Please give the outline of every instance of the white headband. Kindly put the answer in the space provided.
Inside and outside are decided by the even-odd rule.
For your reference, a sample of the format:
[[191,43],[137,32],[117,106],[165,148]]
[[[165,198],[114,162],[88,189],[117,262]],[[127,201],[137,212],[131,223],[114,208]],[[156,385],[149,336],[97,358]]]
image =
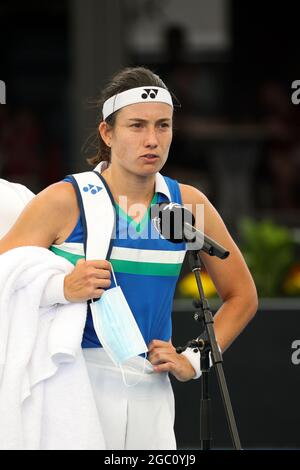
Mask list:
[[110,115],[116,111],[126,106],[137,103],[144,102],[160,102],[165,103],[173,107],[172,98],[168,90],[160,87],[144,86],[146,87],[139,87],[130,89],[115,95],[111,97],[107,100],[104,103],[102,111],[104,120]]

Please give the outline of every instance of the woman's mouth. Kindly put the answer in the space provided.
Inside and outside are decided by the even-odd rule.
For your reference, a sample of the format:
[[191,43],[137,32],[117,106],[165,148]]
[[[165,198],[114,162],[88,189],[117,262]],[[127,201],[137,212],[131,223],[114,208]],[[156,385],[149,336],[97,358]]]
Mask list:
[[159,157],[158,155],[154,154],[144,154],[146,155],[142,155],[141,158],[147,161],[154,161],[158,159]]

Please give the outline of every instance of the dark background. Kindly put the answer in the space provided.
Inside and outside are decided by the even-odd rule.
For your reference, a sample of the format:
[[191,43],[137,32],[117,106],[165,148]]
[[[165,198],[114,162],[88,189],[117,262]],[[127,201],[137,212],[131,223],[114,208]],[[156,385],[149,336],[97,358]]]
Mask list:
[[[299,395],[300,380],[299,371],[300,365],[294,365],[291,358],[294,351],[292,344],[297,337],[299,326],[299,311],[296,304],[281,309],[277,302],[276,308],[261,307],[255,318],[224,355],[224,371],[242,446],[245,449],[299,449],[300,445],[299,424],[300,418]],[[175,430],[179,448],[200,448],[199,418],[200,414],[200,380],[194,380],[184,384],[172,379],[176,401],[176,417]],[[213,448],[233,448],[222,400],[214,370],[210,370],[210,379],[212,406]],[[192,311],[180,311],[174,313],[174,341],[176,345],[184,345],[190,339],[194,338],[200,329],[198,324],[194,322]]]
[[[299,107],[291,103],[291,83],[299,78],[298,45],[298,23],[300,5],[291,1],[273,3],[254,1],[222,0],[191,2],[195,18],[199,17],[199,25],[205,25],[205,9],[218,21],[218,15],[224,16],[229,44],[193,46],[187,20],[181,23],[172,19],[173,0],[164,2],[141,0],[107,0],[69,1],[65,0],[14,2],[2,0],[0,7],[1,24],[0,35],[0,79],[6,82],[7,105],[0,110],[0,175],[4,178],[22,182],[36,192],[68,173],[86,168],[85,158],[95,150],[84,144],[97,126],[99,110],[90,104],[113,73],[127,65],[146,65],[158,72],[182,104],[182,109],[176,113],[174,141],[165,173],[195,185],[206,193],[233,229],[239,216],[247,214],[262,217],[269,214],[280,221],[292,226],[299,217]],[[143,21],[150,25],[165,24],[160,29],[160,41],[157,47],[145,49],[134,41],[135,31]],[[239,201],[232,194],[234,190],[241,192]],[[210,5],[219,5],[219,11],[213,9]],[[188,15],[182,6],[182,18]]]

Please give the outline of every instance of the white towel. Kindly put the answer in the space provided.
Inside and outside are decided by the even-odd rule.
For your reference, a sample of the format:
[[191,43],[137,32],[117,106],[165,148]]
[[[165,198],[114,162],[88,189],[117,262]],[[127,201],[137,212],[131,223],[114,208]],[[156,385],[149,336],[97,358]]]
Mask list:
[[9,251],[0,256],[0,449],[104,449],[105,445],[97,411],[81,348],[81,342],[86,316],[86,303],[55,305],[49,308],[40,308],[40,302],[48,280],[54,275],[71,272],[73,265],[66,260],[55,255],[47,249],[36,247],[20,247]]
[[2,238],[9,230],[15,222],[17,218],[20,214],[26,205],[35,195],[26,187],[22,185],[17,183],[13,183],[3,179],[0,179],[0,238]]

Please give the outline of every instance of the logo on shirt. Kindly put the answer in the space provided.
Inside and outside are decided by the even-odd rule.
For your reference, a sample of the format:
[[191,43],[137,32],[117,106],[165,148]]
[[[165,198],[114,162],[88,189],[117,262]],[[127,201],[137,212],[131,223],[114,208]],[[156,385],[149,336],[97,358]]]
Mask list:
[[92,192],[90,193],[94,195],[96,194],[102,190],[102,188],[98,186],[92,184],[88,184],[88,186],[83,187],[83,191],[86,192]]
[[150,88],[148,89],[144,89],[144,92],[142,93],[141,98],[146,99],[148,98],[155,99],[157,95],[158,91],[159,90],[154,88]]

